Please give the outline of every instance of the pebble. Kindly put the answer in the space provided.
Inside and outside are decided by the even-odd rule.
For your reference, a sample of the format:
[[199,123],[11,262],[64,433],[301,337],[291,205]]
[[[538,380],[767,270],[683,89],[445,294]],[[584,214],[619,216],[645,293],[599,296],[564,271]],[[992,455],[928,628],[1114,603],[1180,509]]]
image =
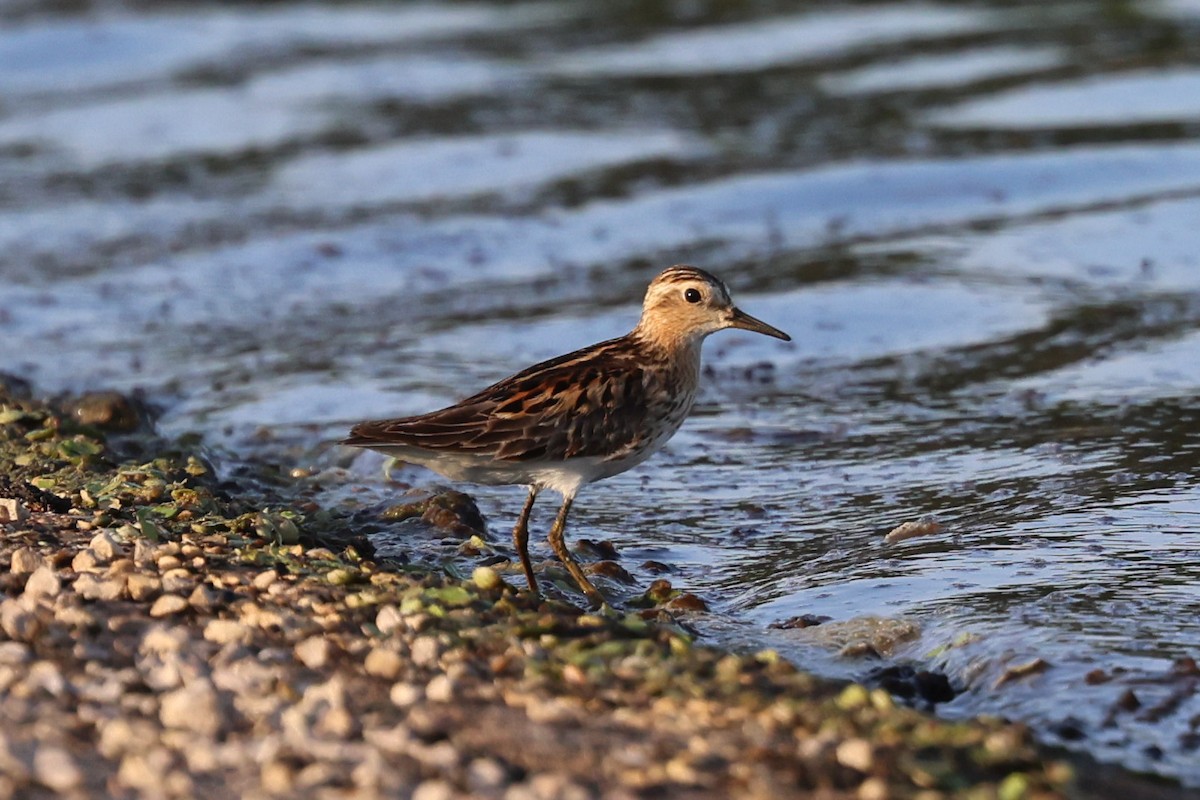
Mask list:
[[44,562],[43,558],[37,553],[31,549],[26,547],[22,547],[14,551],[11,556],[10,571],[14,574],[29,574],[41,567]]
[[54,609],[54,621],[69,627],[82,629],[97,625],[98,621],[95,614],[80,605],[59,603]]
[[368,674],[389,679],[395,679],[403,667],[403,660],[397,652],[383,647],[376,647],[369,652],[364,661],[364,669]]
[[295,654],[304,665],[313,670],[318,670],[322,668],[328,663],[331,652],[331,645],[324,636],[316,635],[304,640],[296,645],[294,649]]
[[0,603],[0,627],[9,638],[16,641],[33,641],[41,631],[41,625],[36,615],[30,611],[15,599],[6,599]]
[[85,549],[77,553],[72,560],[71,565],[72,570],[77,573],[90,573],[97,570],[100,566],[100,562],[94,552],[89,549]]
[[139,647],[139,652],[166,655],[179,653],[189,646],[190,638],[186,629],[182,627],[168,627],[160,623],[146,630]]
[[389,635],[401,627],[403,623],[403,618],[398,609],[395,605],[384,605],[378,611],[375,622],[376,627],[382,634]]
[[874,761],[872,746],[868,741],[860,738],[852,738],[841,742],[836,749],[836,759],[842,765],[863,773],[870,771]]
[[417,703],[424,696],[424,690],[420,687],[411,683],[399,682],[392,686],[389,695],[391,702],[398,707],[403,708],[409,707]]
[[104,574],[106,578],[120,575],[128,575],[134,573],[137,567],[133,560],[129,558],[119,558],[112,561]]
[[105,579],[91,573],[82,573],[76,579],[73,586],[76,593],[86,599],[92,600],[111,601],[119,599],[124,593],[127,579],[123,576]]
[[860,786],[857,793],[859,800],[887,800],[892,796],[888,788],[886,781],[878,777],[872,777],[864,781]]
[[432,780],[427,780],[418,785],[411,795],[411,800],[452,800],[456,797],[456,793],[451,785],[443,780],[434,779]]
[[208,622],[204,630],[204,639],[219,644],[227,644],[231,642],[248,643],[252,637],[251,629],[239,621],[222,619],[215,619]]
[[170,594],[166,594],[159,597],[152,605],[149,612],[150,616],[154,618],[159,618],[179,613],[189,608],[189,604],[185,598],[178,595]]
[[472,580],[479,589],[486,591],[492,590],[500,587],[504,583],[495,569],[489,566],[479,566],[473,571]]
[[425,695],[428,700],[435,702],[448,703],[452,701],[457,687],[449,677],[443,674],[436,676],[430,680],[425,689]]
[[159,555],[157,559],[156,564],[160,572],[165,572],[182,567],[182,560],[175,555],[167,553]]
[[508,770],[498,760],[489,757],[475,758],[467,767],[467,782],[471,790],[475,792],[486,792],[493,791],[507,784],[509,780]]
[[59,793],[67,792],[80,786],[83,780],[83,775],[74,758],[63,748],[52,745],[42,745],[36,750],[33,760],[33,771],[35,779],[44,786]]
[[20,642],[10,641],[0,642],[0,665],[18,665],[27,663],[31,658],[31,653],[28,646]]
[[123,547],[109,530],[101,530],[89,541],[89,548],[100,563],[110,563],[123,555]]
[[67,683],[61,668],[53,662],[45,660],[39,660],[30,666],[24,680],[26,688],[32,690],[40,690],[54,697],[61,697],[67,689]]
[[259,574],[253,579],[252,584],[254,588],[260,591],[264,591],[270,587],[278,578],[278,571],[271,569]]
[[161,696],[160,720],[165,727],[186,730],[210,738],[216,738],[226,725],[221,713],[218,693],[208,681],[198,680]]
[[20,522],[26,519],[28,515],[27,509],[19,500],[12,498],[0,498],[0,522]]
[[415,639],[411,646],[411,658],[416,665],[428,667],[436,665],[441,653],[442,648],[437,639],[431,636],[420,636]]
[[156,554],[155,550],[155,546],[143,538],[138,537],[134,541],[134,547],[133,558],[136,563],[143,566],[153,560]]
[[195,587],[188,597],[188,604],[198,611],[203,612],[210,612],[218,605],[220,598],[217,592],[211,587],[205,584],[200,584]]
[[135,573],[128,576],[126,583],[126,589],[129,596],[132,600],[139,601],[149,600],[161,591],[161,582],[158,577],[141,573]]
[[287,764],[276,760],[272,760],[263,764],[259,774],[263,790],[269,795],[280,795],[291,794],[294,788],[295,782],[293,771]]
[[122,758],[117,774],[117,782],[133,788],[140,789],[152,796],[161,796],[165,774],[170,766],[171,760],[170,752],[160,746],[147,750],[135,750],[128,753]]
[[98,753],[110,759],[115,759],[125,753],[139,751],[150,741],[157,739],[159,732],[153,723],[145,719],[131,719],[124,717],[117,717],[103,723],[97,745]]
[[164,592],[174,594],[182,594],[191,590],[195,582],[194,576],[187,570],[181,567],[178,567],[162,572],[162,587]]
[[34,570],[26,582],[24,592],[26,596],[32,599],[56,597],[61,590],[61,580],[50,566],[43,565]]

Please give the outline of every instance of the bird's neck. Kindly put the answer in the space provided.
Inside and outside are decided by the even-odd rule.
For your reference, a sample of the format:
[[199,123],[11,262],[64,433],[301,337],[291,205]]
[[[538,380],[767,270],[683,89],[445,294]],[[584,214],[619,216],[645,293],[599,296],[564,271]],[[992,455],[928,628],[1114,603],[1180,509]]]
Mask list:
[[647,325],[644,317],[628,336],[650,352],[661,356],[685,369],[699,371],[701,347],[705,336],[693,334],[689,335],[659,327]]

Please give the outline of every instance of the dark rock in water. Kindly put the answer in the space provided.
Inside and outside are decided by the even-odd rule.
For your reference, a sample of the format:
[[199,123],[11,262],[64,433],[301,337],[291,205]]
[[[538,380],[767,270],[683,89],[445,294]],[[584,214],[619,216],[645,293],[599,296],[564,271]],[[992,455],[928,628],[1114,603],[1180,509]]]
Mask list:
[[146,405],[137,398],[127,396],[115,391],[99,391],[65,399],[61,403],[62,409],[81,424],[110,431],[122,433],[132,432],[150,419],[151,415]]
[[466,538],[475,535],[488,540],[486,523],[474,500],[467,493],[451,490],[441,490],[410,501],[390,506],[383,511],[382,517],[393,522],[417,518],[436,529]]
[[608,560],[614,560],[619,558],[619,554],[616,547],[611,541],[605,540],[598,541],[584,538],[578,540],[576,544],[576,549],[582,552],[587,552],[592,554],[601,559]]
[[675,571],[675,568],[662,562],[652,560],[648,560],[640,564],[641,568],[653,574],[662,574]]
[[1051,731],[1060,738],[1066,741],[1079,741],[1085,739],[1087,735],[1084,729],[1084,723],[1073,717],[1068,717],[1051,726]]
[[628,584],[634,583],[634,578],[630,573],[614,561],[610,560],[601,561],[586,566],[586,570],[588,574],[606,577]]
[[29,381],[6,372],[0,372],[0,393],[14,398],[23,399],[29,399],[32,395],[32,386]]
[[768,628],[775,629],[801,629],[820,625],[825,622],[831,621],[832,617],[823,615],[803,614],[769,624]]
[[952,701],[956,694],[949,681],[948,677],[943,673],[917,669],[910,665],[893,665],[872,670],[866,677],[866,683],[876,685],[894,695],[908,701],[933,706],[939,703]]
[[671,610],[678,611],[709,611],[707,604],[703,599],[692,593],[683,593],[667,602],[666,607]]

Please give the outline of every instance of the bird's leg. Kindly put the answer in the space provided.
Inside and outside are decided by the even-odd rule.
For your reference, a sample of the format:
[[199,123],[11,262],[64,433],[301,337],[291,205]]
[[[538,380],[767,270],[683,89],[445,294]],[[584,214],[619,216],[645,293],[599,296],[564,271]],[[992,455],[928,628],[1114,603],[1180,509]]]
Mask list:
[[549,541],[554,551],[576,582],[579,587],[593,604],[597,606],[602,605],[605,600],[596,587],[592,584],[578,564],[571,555],[565,543],[565,525],[573,500],[573,495],[564,495],[563,504],[557,516],[549,535]]
[[521,512],[520,516],[513,531],[513,540],[526,576],[529,588],[536,597],[540,594],[532,566],[528,550],[528,540],[529,536],[528,523],[532,508],[538,493],[538,488],[531,486],[528,497]]

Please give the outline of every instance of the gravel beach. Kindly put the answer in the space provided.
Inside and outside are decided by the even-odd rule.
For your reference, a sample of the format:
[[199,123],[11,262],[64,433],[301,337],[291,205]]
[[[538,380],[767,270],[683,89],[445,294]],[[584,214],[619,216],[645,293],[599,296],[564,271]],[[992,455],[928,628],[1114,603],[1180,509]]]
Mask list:
[[157,439],[125,398],[52,406],[0,384],[0,589],[0,709],[0,797],[261,797],[564,798],[711,797],[1000,798],[1084,796],[1071,763],[1038,747],[1023,726],[997,720],[943,721],[898,705],[882,690],[818,680],[768,652],[734,654],[707,647],[668,611],[587,613],[561,600],[532,600],[492,567],[479,567],[468,580],[372,561],[370,545],[334,520],[312,525],[301,510],[253,505],[216,480],[201,456]]

